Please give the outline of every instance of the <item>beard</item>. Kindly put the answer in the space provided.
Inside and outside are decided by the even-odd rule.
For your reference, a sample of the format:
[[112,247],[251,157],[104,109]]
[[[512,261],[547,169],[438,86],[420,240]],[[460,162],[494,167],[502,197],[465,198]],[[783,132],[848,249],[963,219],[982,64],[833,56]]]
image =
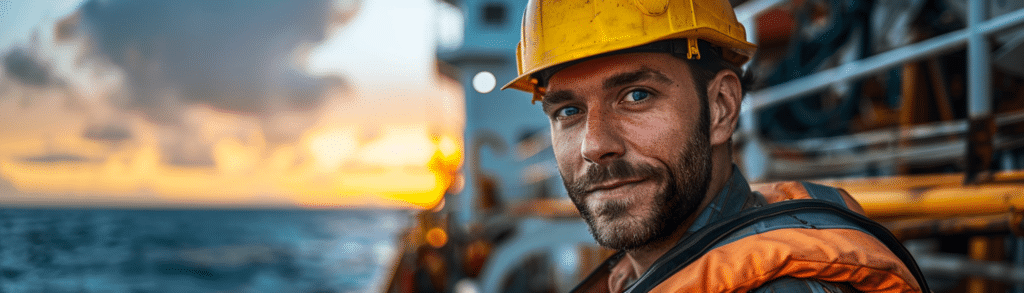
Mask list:
[[[647,164],[634,164],[619,158],[604,165],[591,164],[578,179],[562,174],[563,180],[569,196],[588,225],[590,231],[599,245],[618,250],[634,250],[665,239],[681,227],[682,223],[694,213],[705,197],[710,180],[711,166],[710,158],[709,115],[706,105],[703,105],[697,128],[677,154],[678,159],[673,162],[667,162],[668,166],[655,166]],[[629,178],[647,178],[660,184],[661,188],[651,195],[652,199],[649,206],[636,210],[637,200],[643,200],[643,196],[636,196],[625,199],[614,199],[594,204],[585,203],[586,192],[594,185],[612,180]]]

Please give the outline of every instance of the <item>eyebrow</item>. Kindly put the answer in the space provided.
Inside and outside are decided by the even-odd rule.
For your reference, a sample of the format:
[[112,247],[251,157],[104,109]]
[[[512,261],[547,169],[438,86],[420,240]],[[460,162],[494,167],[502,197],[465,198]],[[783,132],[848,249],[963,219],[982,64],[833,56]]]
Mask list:
[[[631,72],[621,73],[608,78],[603,83],[603,89],[610,89],[638,82],[652,79],[657,82],[665,84],[672,84],[673,82],[664,74],[659,71],[643,66],[639,70]],[[542,111],[545,113],[550,113],[551,108],[555,105],[561,104],[573,100],[580,99],[575,93],[569,90],[560,90],[546,94],[542,100]]]
[[542,111],[545,113],[549,113],[551,109],[554,105],[561,104],[569,101],[578,99],[576,94],[569,90],[560,90],[550,93],[546,94],[542,100]]
[[608,78],[603,83],[603,89],[610,89],[646,80],[652,79],[657,82],[665,84],[672,84],[673,82],[664,74],[659,71],[644,66],[636,71],[618,74]]

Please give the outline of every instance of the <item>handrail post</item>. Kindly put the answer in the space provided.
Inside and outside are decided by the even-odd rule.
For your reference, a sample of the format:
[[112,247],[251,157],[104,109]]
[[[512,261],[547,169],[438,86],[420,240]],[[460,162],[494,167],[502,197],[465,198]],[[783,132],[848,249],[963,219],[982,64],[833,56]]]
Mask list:
[[981,28],[981,24],[985,22],[985,5],[988,1],[970,0],[968,4],[968,78],[968,108],[970,124],[967,138],[967,150],[965,156],[966,167],[964,180],[964,184],[973,184],[985,181],[990,177],[994,151],[993,140],[996,128],[992,113],[990,46],[986,35]]

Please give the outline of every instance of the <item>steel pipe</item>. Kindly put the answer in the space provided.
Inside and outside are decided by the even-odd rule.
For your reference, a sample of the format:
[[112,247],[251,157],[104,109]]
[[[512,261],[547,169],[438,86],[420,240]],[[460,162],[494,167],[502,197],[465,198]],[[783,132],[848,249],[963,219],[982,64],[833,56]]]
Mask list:
[[979,23],[971,28],[959,30],[895,49],[863,59],[848,63],[775,86],[750,93],[743,111],[755,111],[823,89],[831,85],[876,73],[886,70],[893,66],[907,62],[921,59],[928,55],[933,55],[957,48],[965,45],[971,35],[986,35],[1020,24],[1024,23],[1024,9],[1020,9],[986,21]]
[[991,92],[990,85],[991,81],[990,47],[986,37],[987,32],[983,32],[981,26],[985,20],[985,6],[988,1],[968,1],[968,66],[969,70],[968,79],[968,109],[970,119],[986,117],[991,114]]
[[1016,213],[1006,213],[1007,214],[936,219],[913,219],[892,221],[884,224],[896,237],[902,241],[913,239],[932,238],[940,236],[965,236],[1021,234],[1022,214]]
[[[754,1],[749,1],[734,8],[734,11],[738,21],[745,24],[749,21],[751,21],[757,16],[769,9],[787,1],[785,0],[756,0]],[[751,31],[754,29],[747,26],[746,31]]]
[[975,276],[987,279],[1017,284],[1024,284],[1024,267],[1014,266],[1003,262],[991,261],[973,260],[959,255],[943,253],[931,253],[929,254],[915,254],[914,257],[921,270],[927,275],[968,276]]
[[862,206],[868,216],[876,220],[885,221],[913,218],[944,218],[1004,214],[1008,212],[1024,211],[1024,171],[993,173],[993,181],[977,185],[962,186],[962,174],[914,175],[875,178],[832,180],[822,180],[814,182],[844,189],[852,195]]

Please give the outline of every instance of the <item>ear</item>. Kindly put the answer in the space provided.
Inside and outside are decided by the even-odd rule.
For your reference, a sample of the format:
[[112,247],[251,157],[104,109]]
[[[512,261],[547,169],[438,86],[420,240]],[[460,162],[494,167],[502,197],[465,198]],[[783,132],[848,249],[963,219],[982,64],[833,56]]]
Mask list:
[[710,126],[710,143],[712,146],[724,144],[730,140],[737,125],[742,97],[742,88],[738,77],[732,70],[720,70],[708,86],[708,99]]

